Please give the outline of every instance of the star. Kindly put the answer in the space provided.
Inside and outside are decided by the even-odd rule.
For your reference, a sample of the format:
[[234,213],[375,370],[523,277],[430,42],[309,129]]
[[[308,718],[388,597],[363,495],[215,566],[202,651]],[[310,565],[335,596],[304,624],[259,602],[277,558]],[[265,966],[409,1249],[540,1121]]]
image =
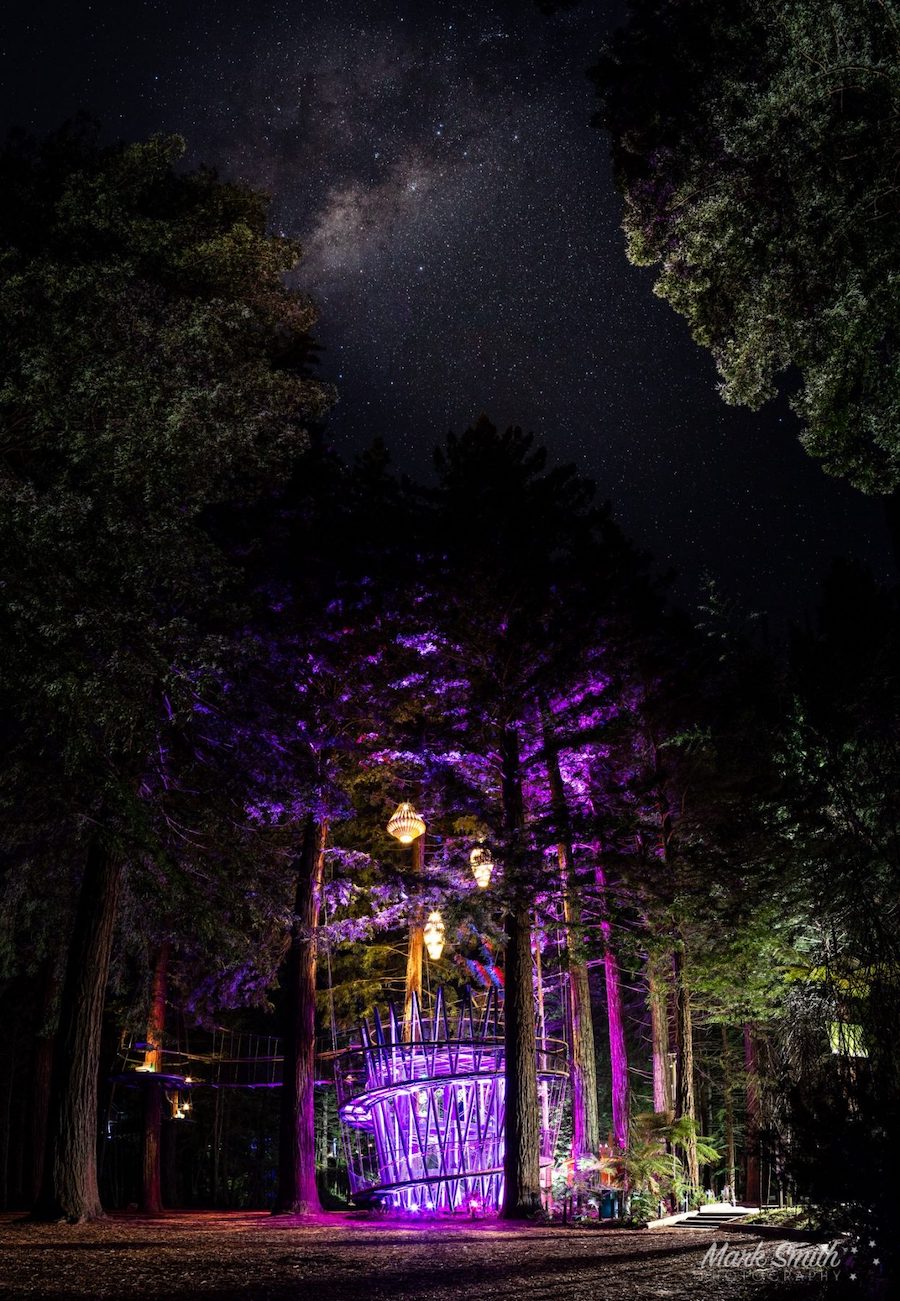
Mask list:
[[[37,131],[50,130],[81,106],[129,139],[163,128],[186,137],[189,166],[203,162],[273,195],[271,223],[304,248],[297,282],[318,304],[323,378],[338,381],[340,401],[328,420],[337,451],[351,457],[367,444],[375,425],[392,429],[392,452],[415,472],[429,466],[432,443],[451,427],[460,431],[483,409],[499,424],[520,423],[547,444],[550,462],[572,461],[593,478],[634,541],[682,572],[674,599],[692,601],[703,570],[713,570],[743,607],[798,619],[817,599],[816,585],[836,553],[850,555],[888,579],[891,570],[880,499],[857,496],[826,476],[796,443],[797,421],[781,404],[753,413],[721,403],[709,359],[627,262],[621,230],[622,209],[601,136],[590,124],[597,103],[584,73],[618,21],[616,5],[557,6],[566,13],[539,19],[532,4],[488,7],[486,18],[455,22],[457,6],[412,6],[409,23],[394,5],[347,0],[326,17],[321,6],[253,7],[253,17],[210,27],[201,6],[184,6],[163,61],[148,6],[139,6],[126,33],[118,22],[78,34],[77,24],[52,32],[34,73],[33,38],[25,28],[7,40],[11,70],[3,101]],[[95,14],[117,13],[116,0],[92,0]],[[339,354],[354,358],[353,367],[334,364]],[[159,119],[147,117],[150,89]]]

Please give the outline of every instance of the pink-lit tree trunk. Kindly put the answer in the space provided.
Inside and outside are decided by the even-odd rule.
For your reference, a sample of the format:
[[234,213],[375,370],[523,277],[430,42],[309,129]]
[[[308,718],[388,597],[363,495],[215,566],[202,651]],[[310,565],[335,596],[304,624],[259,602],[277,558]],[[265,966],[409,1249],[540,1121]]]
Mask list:
[[577,1160],[586,1156],[596,1156],[600,1145],[600,1136],[595,1047],[587,964],[578,956],[569,960],[568,1001],[568,1014],[571,1055],[570,1075],[572,1090],[572,1156]]
[[541,1210],[540,1183],[540,1125],[538,1100],[534,992],[533,987],[530,903],[524,881],[515,879],[519,866],[516,861],[521,845],[524,821],[518,734],[514,725],[507,725],[501,734],[502,793],[508,869],[513,893],[506,919],[504,1022],[505,1056],[505,1116],[504,1191],[501,1218],[515,1220],[531,1217]]
[[314,1099],[316,1042],[315,1005],[317,962],[316,928],[319,920],[327,823],[318,821],[310,814],[306,823],[298,867],[292,936],[284,970],[286,1004],[283,1080],[281,1096],[278,1193],[274,1212],[284,1214],[308,1214],[321,1210],[316,1179],[316,1140]]
[[603,868],[599,861],[599,846],[597,846],[598,860],[595,866],[595,875],[601,912],[600,926],[603,940],[608,1027],[611,1067],[613,1133],[616,1146],[620,1150],[627,1149],[630,1111],[630,1093],[621,980],[618,962],[612,943],[611,926],[608,913],[606,880]]
[[566,1008],[568,1036],[570,1047],[570,1079],[572,1103],[572,1157],[576,1163],[587,1156],[596,1156],[600,1145],[600,1132],[594,1033],[588,972],[580,936],[581,910],[575,879],[569,812],[549,708],[545,704],[542,708],[544,755],[556,831],[558,837],[557,852],[566,936],[567,990]]

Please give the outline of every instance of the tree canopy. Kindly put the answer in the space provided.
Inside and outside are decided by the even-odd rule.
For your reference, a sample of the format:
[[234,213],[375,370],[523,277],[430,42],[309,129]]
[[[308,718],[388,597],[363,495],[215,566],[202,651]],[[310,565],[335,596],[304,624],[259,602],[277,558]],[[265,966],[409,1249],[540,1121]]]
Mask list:
[[891,494],[900,484],[900,372],[897,353],[900,316],[896,251],[900,237],[897,173],[900,140],[900,14],[893,0],[799,0],[786,6],[759,0],[634,0],[626,27],[611,41],[593,74],[602,103],[597,119],[610,136],[617,179],[625,200],[623,226],[631,261],[659,268],[654,291],[687,319],[695,339],[716,358],[724,400],[757,408],[786,383],[803,423],[802,443],[827,471],[870,493]]

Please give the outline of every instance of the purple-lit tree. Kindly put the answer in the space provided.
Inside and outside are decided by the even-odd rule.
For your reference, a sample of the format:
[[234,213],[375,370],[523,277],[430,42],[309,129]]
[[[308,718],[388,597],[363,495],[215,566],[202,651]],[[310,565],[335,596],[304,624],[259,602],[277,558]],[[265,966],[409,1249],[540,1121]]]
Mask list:
[[[418,659],[402,638],[411,596],[403,587],[411,528],[408,503],[376,448],[349,471],[320,447],[308,458],[301,489],[287,493],[274,516],[258,566],[265,613],[258,626],[268,682],[260,706],[269,711],[273,758],[264,802],[281,829],[294,825],[299,852],[291,857],[294,893],[290,939],[279,983],[285,1066],[281,1102],[279,1177],[275,1211],[296,1214],[320,1209],[316,1183],[314,1102],[318,932],[327,845],[333,835],[330,862],[339,862],[341,848],[366,852],[383,843],[390,782],[401,775],[391,757],[401,752],[412,718],[398,709],[404,694],[397,686]],[[393,873],[368,871],[351,885],[357,905],[329,937],[370,935],[386,928],[386,915],[377,916],[379,889]]]
[[[437,453],[438,489],[431,495],[433,539],[422,615],[440,632],[439,651],[447,679],[455,682],[456,712],[443,725],[450,737],[462,737],[468,754],[480,753],[493,766],[493,801],[483,801],[483,819],[503,860],[502,898],[506,909],[507,1152],[504,1216],[532,1214],[539,1205],[531,917],[536,903],[548,891],[557,898],[560,878],[545,869],[544,845],[566,843],[565,811],[556,784],[556,827],[545,826],[553,804],[543,750],[540,706],[577,682],[606,629],[639,605],[644,596],[641,561],[627,546],[606,512],[592,505],[593,487],[565,466],[546,471],[544,452],[532,449],[532,440],[515,429],[500,435],[485,418]],[[590,1005],[583,971],[575,967],[575,1013],[580,1017],[578,1090],[585,1115],[579,1115],[580,1141],[586,1143],[597,1136],[584,1132],[589,1103],[584,1097]]]

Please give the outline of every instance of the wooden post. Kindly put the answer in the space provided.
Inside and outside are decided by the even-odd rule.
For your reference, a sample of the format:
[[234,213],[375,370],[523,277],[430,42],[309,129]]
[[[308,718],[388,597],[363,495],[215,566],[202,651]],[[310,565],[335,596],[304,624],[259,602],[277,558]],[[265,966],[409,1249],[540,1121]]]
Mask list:
[[[403,1022],[404,1039],[409,1040],[412,1035],[412,1009],[413,995],[421,1010],[424,945],[424,913],[421,905],[417,901],[409,927]],[[425,833],[412,841],[412,861],[413,871],[416,882],[421,880],[424,869]]]

